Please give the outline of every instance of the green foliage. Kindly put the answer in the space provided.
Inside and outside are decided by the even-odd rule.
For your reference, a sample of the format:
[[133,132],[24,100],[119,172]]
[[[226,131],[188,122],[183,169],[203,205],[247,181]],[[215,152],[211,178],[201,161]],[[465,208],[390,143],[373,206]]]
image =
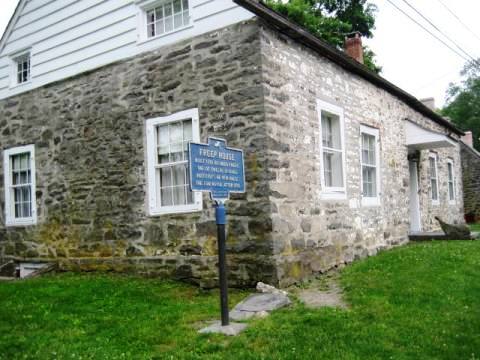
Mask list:
[[[351,307],[347,310],[327,308],[309,309],[297,303],[264,319],[253,320],[245,332],[234,338],[217,335],[199,335],[196,330],[208,320],[219,318],[218,291],[203,291],[187,285],[157,280],[107,275],[76,275],[66,274],[10,283],[0,282],[0,359],[276,359],[480,359],[480,308],[477,303],[480,296],[480,241],[443,241],[411,245],[389,251],[353,264],[342,271],[340,281],[345,291],[345,296]],[[230,305],[247,296],[246,292],[231,290]]]
[[[343,49],[344,41],[346,34],[359,31],[364,37],[371,38],[373,35],[372,31],[375,26],[375,13],[377,9],[375,5],[366,2],[368,0],[290,0],[286,3],[281,0],[267,0],[266,4],[273,9],[299,25],[304,27],[310,32],[338,49]],[[382,69],[375,63],[375,53],[364,45],[364,62],[367,67],[373,71],[379,73]]]
[[442,110],[442,114],[449,117],[457,126],[466,131],[471,130],[474,138],[474,147],[480,151],[480,71],[480,59],[475,62],[468,63],[461,72],[462,80],[459,84],[450,84],[447,93],[447,104]]

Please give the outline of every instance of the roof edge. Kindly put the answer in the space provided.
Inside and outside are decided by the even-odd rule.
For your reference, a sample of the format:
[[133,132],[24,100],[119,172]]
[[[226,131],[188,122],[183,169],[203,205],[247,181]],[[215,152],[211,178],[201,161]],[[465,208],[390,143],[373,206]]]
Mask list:
[[357,75],[397,97],[415,110],[442,126],[450,130],[458,135],[463,136],[464,132],[422,103],[412,95],[401,89],[392,83],[375,73],[337,49],[312,34],[304,28],[294,23],[282,15],[266,6],[265,4],[257,0],[233,0],[234,2],[250,11],[280,32],[286,35],[292,39],[308,47],[345,69]]
[[14,25],[17,21],[17,20],[27,1],[25,0],[20,0],[17,4],[13,14],[8,23],[1,38],[0,39],[0,53],[3,51],[6,44],[6,42],[12,31]]
[[462,140],[460,140],[460,144],[461,144],[463,148],[467,149],[467,151],[469,151],[480,159],[480,152],[476,150],[476,149],[471,146],[467,144]]

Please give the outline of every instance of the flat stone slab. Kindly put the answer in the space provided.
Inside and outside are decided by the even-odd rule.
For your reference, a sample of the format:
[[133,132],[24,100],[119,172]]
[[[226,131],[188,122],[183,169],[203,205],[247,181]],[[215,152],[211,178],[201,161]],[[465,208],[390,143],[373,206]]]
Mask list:
[[338,289],[334,288],[330,290],[323,291],[312,289],[303,290],[298,294],[299,298],[306,306],[311,308],[330,307],[347,308],[347,306],[342,299],[341,293]]
[[264,317],[268,315],[268,312],[290,305],[291,303],[290,299],[285,295],[280,293],[264,293],[260,294],[253,294],[246,298],[246,299],[235,306],[230,313],[230,318],[234,320],[245,320],[254,317]]
[[247,326],[247,324],[243,323],[230,323],[230,324],[226,326],[222,326],[220,321],[218,321],[200,330],[199,329],[199,333],[205,334],[214,333],[218,333],[223,334],[229,336],[235,336],[242,332]]
[[442,232],[415,232],[417,233],[413,233],[409,234],[409,239],[412,241],[421,241],[444,240],[476,240],[478,237],[478,233],[472,232],[471,233],[469,237],[465,236],[456,236],[458,237],[447,235]]

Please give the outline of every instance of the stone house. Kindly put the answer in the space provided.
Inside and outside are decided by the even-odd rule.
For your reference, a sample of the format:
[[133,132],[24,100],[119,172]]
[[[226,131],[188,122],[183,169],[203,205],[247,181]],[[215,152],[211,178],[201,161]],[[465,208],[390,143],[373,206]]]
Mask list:
[[471,131],[467,131],[460,141],[462,170],[463,180],[462,178],[464,191],[463,190],[465,218],[467,222],[476,222],[480,221],[480,152],[474,149],[473,144],[473,135]]
[[[189,140],[205,142],[207,136],[224,137],[230,146],[245,150],[247,193],[233,196],[228,205],[229,220],[227,240],[230,284],[245,287],[259,280],[284,286],[308,276],[408,241],[409,232],[438,230],[434,215],[450,222],[463,222],[463,204],[459,138],[463,133],[412,96],[372,72],[350,56],[335,49],[254,0],[29,0],[21,0],[0,44],[0,140],[4,162],[1,168],[0,261],[57,262],[61,269],[118,271],[184,279],[207,287],[216,285],[216,233],[213,208],[207,196],[190,192],[185,147]],[[348,41],[354,55],[360,40],[354,37]]]

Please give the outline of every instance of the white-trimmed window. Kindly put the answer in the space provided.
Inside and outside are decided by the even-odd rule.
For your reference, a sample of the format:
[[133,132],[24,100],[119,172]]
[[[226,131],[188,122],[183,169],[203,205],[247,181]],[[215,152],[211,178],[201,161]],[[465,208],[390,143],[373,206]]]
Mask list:
[[29,82],[31,78],[31,60],[30,51],[15,55],[12,59],[12,76],[13,78],[12,85],[20,85]]
[[448,189],[449,203],[453,204],[454,202],[455,204],[456,196],[456,182],[454,168],[453,160],[452,159],[448,159],[447,163],[448,175]]
[[438,168],[437,164],[438,160],[437,158],[437,154],[433,153],[432,152],[429,156],[429,166],[430,188],[430,192],[432,203],[432,204],[437,205],[439,204],[439,198],[438,175]]
[[190,109],[167,116],[146,120],[147,147],[148,185],[148,203],[150,215],[157,215],[169,213],[179,213],[197,211],[202,209],[202,193],[190,191],[190,173],[188,163],[188,145],[189,141],[199,142],[199,122],[198,109]]
[[362,196],[362,205],[379,205],[380,183],[380,172],[379,149],[379,130],[371,127],[361,125],[360,129],[361,139],[360,138],[361,146],[361,174]]
[[189,26],[191,22],[191,17],[189,4],[189,0],[169,0],[165,1],[157,1],[142,10],[144,19],[143,23],[145,34],[146,34],[145,39],[149,39],[173,32],[183,28]]
[[35,152],[34,145],[28,145],[4,150],[4,176],[6,226],[12,226],[31,225],[37,223],[36,206],[36,198],[35,193],[36,189],[35,176]]
[[343,109],[334,105],[319,100],[317,101],[318,109],[318,113],[320,121],[320,131],[321,175],[322,197],[326,199],[346,199],[345,162],[344,130],[343,119]]

